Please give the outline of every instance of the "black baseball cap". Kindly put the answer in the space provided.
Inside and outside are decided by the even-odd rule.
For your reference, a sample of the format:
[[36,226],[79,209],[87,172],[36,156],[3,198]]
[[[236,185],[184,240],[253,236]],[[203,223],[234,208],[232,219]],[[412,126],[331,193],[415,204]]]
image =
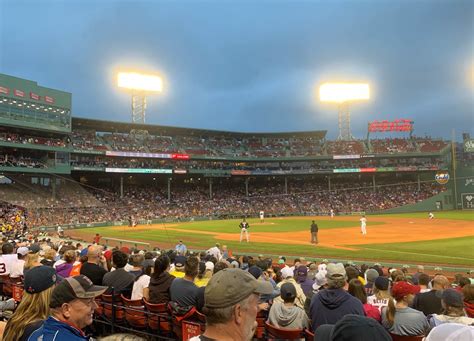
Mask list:
[[50,303],[50,308],[56,308],[62,306],[62,304],[71,302],[76,299],[83,299],[94,298],[101,295],[106,291],[107,287],[105,286],[97,286],[93,284],[91,280],[87,277],[83,275],[77,275],[79,276],[69,277],[64,279],[61,283],[57,285],[53,291]]
[[47,289],[56,284],[57,280],[56,272],[54,268],[47,266],[36,266],[25,272],[24,281],[24,289],[27,293],[32,294],[39,293]]
[[291,283],[287,282],[289,283],[285,283],[281,286],[280,293],[281,297],[283,300],[288,299],[292,299],[296,298],[297,294],[295,286]]

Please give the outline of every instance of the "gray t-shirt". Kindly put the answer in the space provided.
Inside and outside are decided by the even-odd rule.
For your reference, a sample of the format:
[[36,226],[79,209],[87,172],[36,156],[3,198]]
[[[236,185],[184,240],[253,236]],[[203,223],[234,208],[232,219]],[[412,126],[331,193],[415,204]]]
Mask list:
[[403,336],[411,336],[424,335],[428,332],[429,328],[428,320],[425,315],[421,312],[414,309],[407,307],[409,308],[396,308],[396,311],[393,325],[390,326],[387,320],[386,315],[388,308],[383,308],[382,313],[382,325],[391,333]]
[[126,290],[131,290],[134,282],[135,276],[132,274],[126,271],[122,268],[116,270],[105,274],[103,278],[103,285],[106,286],[113,287],[116,293]]

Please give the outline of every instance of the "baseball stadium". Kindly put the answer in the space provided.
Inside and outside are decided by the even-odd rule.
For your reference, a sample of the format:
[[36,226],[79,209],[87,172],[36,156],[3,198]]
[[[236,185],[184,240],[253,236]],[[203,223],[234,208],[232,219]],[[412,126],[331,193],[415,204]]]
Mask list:
[[[416,123],[407,119],[367,122],[367,137],[358,139],[341,132],[340,139],[328,140],[326,130],[270,133],[207,130],[93,119],[81,118],[79,113],[72,115],[72,93],[40,86],[37,82],[0,73],[0,183],[3,243],[51,243],[51,239],[77,248],[100,243],[107,250],[125,250],[129,252],[172,252],[184,243],[188,254],[212,254],[212,248],[223,252],[231,264],[248,263],[250,259],[270,259],[274,264],[307,262],[315,264],[333,262],[364,268],[376,265],[390,270],[412,272],[422,266],[428,274],[444,274],[453,278],[457,274],[469,274],[474,264],[474,208],[473,141],[468,134],[463,134],[463,143],[413,135]],[[189,339],[194,321],[181,330],[147,334],[164,339]],[[120,327],[121,317],[112,316],[112,327],[133,331],[139,327],[150,326],[132,319]],[[375,133],[396,132],[400,137],[374,138]],[[260,326],[255,335],[265,339],[266,329]],[[12,290],[11,274],[1,275]],[[318,226],[314,241],[310,228],[313,223]]]

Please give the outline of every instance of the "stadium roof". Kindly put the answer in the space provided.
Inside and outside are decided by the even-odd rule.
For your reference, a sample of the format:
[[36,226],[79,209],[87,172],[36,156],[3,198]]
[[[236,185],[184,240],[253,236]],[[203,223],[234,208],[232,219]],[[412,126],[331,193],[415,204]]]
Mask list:
[[126,122],[119,122],[98,120],[72,117],[72,129],[85,129],[104,132],[129,133],[132,129],[141,130],[146,130],[150,133],[156,135],[180,135],[209,136],[211,135],[241,137],[243,136],[248,137],[311,137],[319,139],[324,139],[328,131],[324,130],[309,131],[264,133],[265,132],[235,132],[212,130],[188,128],[164,126],[143,124],[137,124]]

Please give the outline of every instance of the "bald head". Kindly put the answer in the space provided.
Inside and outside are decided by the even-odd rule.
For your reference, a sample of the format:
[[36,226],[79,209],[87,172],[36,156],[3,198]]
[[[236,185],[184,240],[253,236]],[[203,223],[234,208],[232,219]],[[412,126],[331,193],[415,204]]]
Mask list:
[[101,251],[101,249],[99,246],[95,245],[92,245],[88,247],[88,253],[87,251],[88,260],[89,262],[93,262],[97,260]]
[[450,286],[449,280],[445,276],[441,275],[436,275],[433,279],[433,289],[438,290],[443,290],[449,288]]

